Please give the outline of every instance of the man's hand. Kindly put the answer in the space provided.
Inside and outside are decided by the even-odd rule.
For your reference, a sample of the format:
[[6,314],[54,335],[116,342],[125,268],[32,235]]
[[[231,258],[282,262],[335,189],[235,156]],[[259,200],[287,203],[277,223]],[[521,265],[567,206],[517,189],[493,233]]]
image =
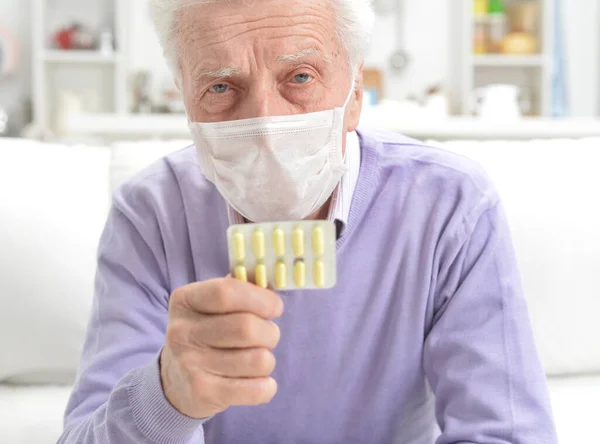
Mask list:
[[193,418],[206,418],[223,411],[233,405],[255,405],[268,403],[274,396],[278,388],[275,380],[269,376],[275,368],[275,358],[271,351],[276,347],[280,337],[279,327],[269,319],[280,317],[284,307],[280,297],[272,291],[228,277],[186,285],[174,291],[170,299],[166,342],[161,355],[161,377],[164,393],[171,404],[182,413]]

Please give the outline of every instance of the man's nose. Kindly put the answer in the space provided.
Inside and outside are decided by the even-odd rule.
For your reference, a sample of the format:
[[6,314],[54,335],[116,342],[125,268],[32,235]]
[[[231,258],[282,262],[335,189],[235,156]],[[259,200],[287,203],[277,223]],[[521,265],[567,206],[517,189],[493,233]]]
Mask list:
[[271,85],[264,83],[251,88],[248,92],[240,109],[240,119],[258,118],[261,117],[285,115],[285,99],[280,95],[276,85]]
[[265,117],[270,115],[270,104],[272,100],[269,93],[265,91],[259,92],[254,92],[246,97],[244,104],[242,108],[242,118],[252,118]]
[[272,115],[271,112],[273,97],[273,92],[266,85],[262,84],[263,85],[256,85],[250,89],[244,100],[244,101],[240,110],[242,119],[264,117]]

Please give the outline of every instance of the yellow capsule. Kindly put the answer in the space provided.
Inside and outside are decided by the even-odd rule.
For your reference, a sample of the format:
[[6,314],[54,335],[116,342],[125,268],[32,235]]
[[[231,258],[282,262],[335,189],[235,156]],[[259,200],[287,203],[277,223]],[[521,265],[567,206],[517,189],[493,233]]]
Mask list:
[[257,285],[262,288],[267,288],[268,284],[267,275],[267,270],[265,264],[261,263],[256,266],[255,271],[255,279],[256,285]]
[[235,278],[241,281],[247,282],[247,272],[246,268],[242,265],[237,265],[234,270],[234,274]]
[[238,231],[234,234],[232,239],[233,247],[234,257],[236,261],[243,261],[245,258],[245,241],[243,233]]
[[253,234],[253,248],[255,257],[259,260],[263,260],[265,256],[265,237],[263,231],[258,227]]
[[313,250],[314,254],[319,255],[319,256],[324,254],[325,245],[324,240],[324,234],[322,226],[316,226],[313,230],[312,234],[312,238]]
[[300,288],[304,288],[306,284],[306,266],[304,261],[297,261],[294,265],[294,280],[296,287]]
[[273,232],[273,245],[276,256],[283,256],[285,253],[285,234],[281,228],[276,228]]
[[286,284],[286,282],[287,272],[285,263],[284,263],[280,261],[276,263],[275,268],[275,285],[276,289],[280,289],[285,288]]
[[314,261],[313,274],[313,279],[316,287],[320,288],[325,285],[325,267],[324,263],[322,259],[318,259]]
[[292,237],[292,244],[293,250],[295,257],[299,258],[304,256],[304,232],[301,227],[297,227],[293,230]]

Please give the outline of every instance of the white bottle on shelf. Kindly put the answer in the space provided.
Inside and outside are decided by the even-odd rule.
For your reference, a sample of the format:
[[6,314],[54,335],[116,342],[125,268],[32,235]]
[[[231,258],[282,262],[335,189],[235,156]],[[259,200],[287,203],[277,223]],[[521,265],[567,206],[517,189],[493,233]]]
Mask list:
[[113,54],[114,50],[113,33],[108,29],[104,29],[100,35],[99,42],[99,50],[102,56],[109,56]]

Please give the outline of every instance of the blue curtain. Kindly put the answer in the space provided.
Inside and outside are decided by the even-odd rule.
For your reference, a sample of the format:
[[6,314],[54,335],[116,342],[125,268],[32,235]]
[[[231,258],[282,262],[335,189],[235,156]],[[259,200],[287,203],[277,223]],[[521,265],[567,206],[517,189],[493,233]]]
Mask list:
[[566,69],[564,45],[562,20],[561,9],[561,0],[553,0],[554,42],[552,68],[552,81],[551,112],[552,117],[560,118],[569,115],[566,85]]

